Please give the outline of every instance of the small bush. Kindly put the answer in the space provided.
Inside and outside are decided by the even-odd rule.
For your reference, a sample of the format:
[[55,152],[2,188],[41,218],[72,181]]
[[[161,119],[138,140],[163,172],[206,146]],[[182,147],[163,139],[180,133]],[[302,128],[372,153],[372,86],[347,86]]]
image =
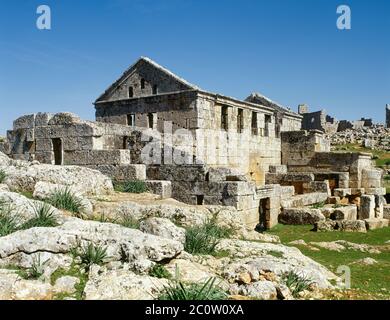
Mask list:
[[27,229],[35,227],[55,227],[58,225],[57,220],[54,214],[54,211],[50,205],[46,203],[41,203],[36,205],[34,209],[35,211],[35,217],[26,222],[22,227],[22,229]]
[[7,176],[4,170],[0,170],[0,183],[3,183]]
[[390,164],[390,159],[386,159],[388,160],[385,160],[384,164],[385,162],[385,165],[389,166]]
[[163,265],[159,264],[155,264],[149,272],[149,275],[153,277],[159,278],[163,278],[170,279],[171,277],[171,275]]
[[292,271],[289,271],[282,276],[282,279],[286,285],[290,290],[293,296],[295,297],[302,291],[309,289],[310,287],[313,283],[313,281],[305,277],[299,275]]
[[18,214],[14,212],[14,210],[12,206],[2,201],[1,203],[0,201],[0,237],[2,237],[10,234],[14,232],[18,231],[20,219]]
[[59,209],[67,210],[76,214],[81,217],[83,212],[85,209],[81,199],[80,199],[71,192],[69,188],[64,189],[55,191],[47,201],[49,203],[55,207]]
[[148,190],[146,183],[143,181],[128,181],[124,182],[115,182],[114,185],[115,190],[119,192],[131,193],[135,193],[138,194],[147,192]]
[[384,180],[389,181],[390,179],[390,175],[385,175],[384,178]]
[[192,254],[205,254],[216,255],[215,248],[219,244],[221,238],[227,238],[231,235],[232,231],[231,229],[221,227],[216,225],[215,221],[212,220],[205,223],[204,225],[192,227],[187,229],[186,234],[185,251]]
[[74,258],[80,258],[80,261],[87,271],[88,271],[93,264],[102,265],[107,256],[107,248],[102,246],[96,245],[96,247],[93,243],[89,243],[87,246],[83,246],[79,245],[71,249],[71,254],[72,254]]
[[223,300],[227,298],[227,294],[222,289],[215,285],[216,278],[209,278],[204,284],[194,283],[186,284],[180,281],[175,280],[168,286],[164,288],[162,292],[158,298],[160,300],[169,300],[173,301],[184,300]]

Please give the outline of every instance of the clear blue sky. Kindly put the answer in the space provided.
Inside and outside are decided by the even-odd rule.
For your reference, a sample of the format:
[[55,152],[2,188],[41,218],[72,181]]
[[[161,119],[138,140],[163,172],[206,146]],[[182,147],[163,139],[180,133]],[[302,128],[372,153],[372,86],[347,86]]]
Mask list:
[[[93,101],[131,64],[140,56],[147,56],[203,89],[243,99],[253,91],[257,91],[295,110],[299,103],[308,103],[313,111],[323,108],[339,119],[356,119],[362,117],[372,117],[377,121],[383,121],[385,104],[390,102],[390,0],[363,1],[303,0],[212,0],[1,0],[0,25],[0,135],[12,126],[12,120],[21,115],[41,111],[72,111],[87,119],[94,119]],[[341,31],[336,28],[336,7],[341,4],[349,4],[352,11],[352,31]],[[36,27],[36,8],[42,4],[50,5],[52,10],[52,31],[39,31]]]

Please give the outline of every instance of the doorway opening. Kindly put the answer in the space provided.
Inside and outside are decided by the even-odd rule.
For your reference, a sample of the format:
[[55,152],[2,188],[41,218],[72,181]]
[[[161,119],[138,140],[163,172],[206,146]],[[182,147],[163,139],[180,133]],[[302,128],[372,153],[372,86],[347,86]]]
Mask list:
[[203,205],[204,203],[204,195],[198,195],[196,196],[197,204],[198,205]]
[[53,138],[52,141],[54,156],[55,165],[62,165],[63,163],[63,151],[62,140],[59,138]]
[[263,198],[265,199],[260,199],[259,208],[259,223],[256,227],[256,230],[261,232],[267,230],[269,227],[269,214],[270,202],[270,198]]

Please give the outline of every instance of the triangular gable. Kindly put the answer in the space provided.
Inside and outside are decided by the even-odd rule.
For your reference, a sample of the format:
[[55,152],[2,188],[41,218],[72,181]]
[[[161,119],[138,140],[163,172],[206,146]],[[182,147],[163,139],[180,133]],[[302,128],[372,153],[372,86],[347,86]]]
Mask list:
[[[175,92],[189,90],[198,90],[200,89],[196,86],[179,77],[170,71],[150,59],[142,56],[140,59],[126,70],[119,79],[112,84],[95,102],[125,99],[124,95],[119,93],[119,90],[128,90],[128,89],[136,79],[144,79],[149,86],[158,86],[158,93]],[[146,91],[142,96],[152,95],[149,91]],[[139,84],[135,84],[136,87]]]

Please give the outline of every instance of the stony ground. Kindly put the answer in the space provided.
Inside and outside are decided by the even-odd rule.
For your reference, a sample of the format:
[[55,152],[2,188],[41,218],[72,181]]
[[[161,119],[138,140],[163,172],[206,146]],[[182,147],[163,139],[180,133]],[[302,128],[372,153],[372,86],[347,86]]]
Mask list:
[[330,270],[337,274],[337,269],[342,265],[348,266],[351,270],[351,290],[347,290],[330,294],[324,294],[324,297],[338,299],[390,299],[390,228],[386,228],[370,231],[365,234],[361,233],[331,232],[312,232],[312,226],[289,226],[279,225],[268,233],[279,236],[282,242],[300,249],[302,253],[325,266]]

